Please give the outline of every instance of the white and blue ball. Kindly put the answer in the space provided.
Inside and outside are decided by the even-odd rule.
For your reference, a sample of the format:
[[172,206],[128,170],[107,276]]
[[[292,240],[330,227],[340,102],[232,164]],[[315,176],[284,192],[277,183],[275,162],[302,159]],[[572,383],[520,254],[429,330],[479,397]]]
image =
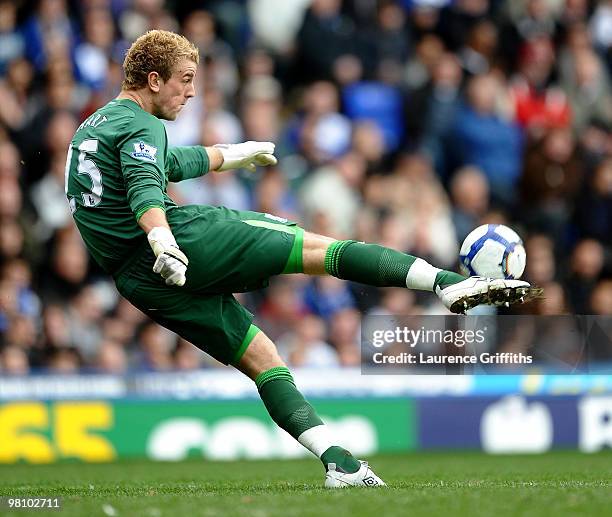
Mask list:
[[460,250],[460,262],[463,273],[467,275],[477,275],[491,278],[510,279],[517,279],[521,277],[524,271],[526,263],[526,253],[521,239],[517,233],[506,226],[497,224],[485,224],[472,231],[465,239]]

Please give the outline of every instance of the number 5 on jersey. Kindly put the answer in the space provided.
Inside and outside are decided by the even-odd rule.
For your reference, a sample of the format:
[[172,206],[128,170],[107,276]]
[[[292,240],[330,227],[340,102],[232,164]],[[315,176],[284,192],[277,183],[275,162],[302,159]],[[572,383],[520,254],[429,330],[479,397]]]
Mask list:
[[[80,152],[78,159],[78,165],[77,170],[78,174],[84,174],[90,177],[92,186],[89,192],[81,192],[83,205],[87,207],[96,207],[101,201],[103,189],[102,180],[102,174],[96,165],[93,160],[87,158],[87,153],[94,154],[97,152],[98,144],[98,139],[86,139],[77,147]],[[68,183],[73,149],[71,146],[68,151],[65,173],[65,191],[68,195]],[[70,207],[73,213],[76,207],[73,199],[69,199]]]

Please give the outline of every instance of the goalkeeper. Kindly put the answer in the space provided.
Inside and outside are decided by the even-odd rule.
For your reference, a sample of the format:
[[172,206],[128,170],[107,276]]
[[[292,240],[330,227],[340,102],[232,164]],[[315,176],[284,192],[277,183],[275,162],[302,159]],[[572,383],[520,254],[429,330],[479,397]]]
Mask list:
[[123,66],[125,77],[120,95],[85,120],[77,129],[68,153],[66,168],[66,192],[73,218],[92,256],[114,279],[120,293],[153,320],[176,333],[225,364],[231,364],[253,380],[272,419],[324,463],[327,487],[384,485],[365,462],[358,461],[332,437],[312,406],[303,398],[271,340],[252,323],[253,316],[238,303],[232,294],[262,288],[273,275],[299,273],[332,276],[377,286],[395,286],[434,291],[451,311],[460,312],[479,303],[513,303],[519,301],[529,288],[526,282],[468,278],[435,268],[423,260],[373,244],[336,240],[306,232],[292,222],[266,214],[206,206],[178,206],[167,196],[167,184],[214,172],[276,164],[272,142],[246,142],[242,144],[169,148],[163,120],[174,120],[188,100],[195,95],[194,82],[199,58],[197,49],[185,38],[171,32],[154,30],[138,38],[127,52]]

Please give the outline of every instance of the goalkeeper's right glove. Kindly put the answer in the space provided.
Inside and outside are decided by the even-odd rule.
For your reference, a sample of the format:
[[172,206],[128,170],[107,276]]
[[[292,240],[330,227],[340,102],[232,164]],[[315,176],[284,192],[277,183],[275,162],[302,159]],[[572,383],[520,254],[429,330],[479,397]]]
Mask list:
[[189,261],[184,253],[180,250],[172,233],[167,227],[155,227],[147,234],[147,238],[156,258],[153,268],[153,272],[158,273],[164,278],[167,285],[184,286],[186,279],[186,270]]
[[257,166],[268,166],[277,164],[277,160],[273,153],[275,150],[275,144],[271,142],[248,141],[243,143],[233,144],[217,144],[213,146],[220,151],[223,157],[223,162],[217,170],[219,172],[227,170],[244,168],[251,172],[255,172]]

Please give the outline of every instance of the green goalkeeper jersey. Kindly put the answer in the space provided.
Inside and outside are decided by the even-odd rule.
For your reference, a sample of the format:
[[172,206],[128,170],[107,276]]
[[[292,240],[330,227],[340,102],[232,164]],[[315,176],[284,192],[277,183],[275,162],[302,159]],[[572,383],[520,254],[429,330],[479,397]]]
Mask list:
[[161,121],[128,99],[118,99],[110,102],[86,119],[78,128],[71,142],[67,156],[65,189],[73,217],[87,247],[96,261],[110,274],[117,274],[143,244],[147,237],[138,225],[139,217],[149,208],[158,207],[166,211],[177,207],[167,194],[167,184],[200,176],[208,171],[209,159],[203,146],[169,148],[165,128]]

